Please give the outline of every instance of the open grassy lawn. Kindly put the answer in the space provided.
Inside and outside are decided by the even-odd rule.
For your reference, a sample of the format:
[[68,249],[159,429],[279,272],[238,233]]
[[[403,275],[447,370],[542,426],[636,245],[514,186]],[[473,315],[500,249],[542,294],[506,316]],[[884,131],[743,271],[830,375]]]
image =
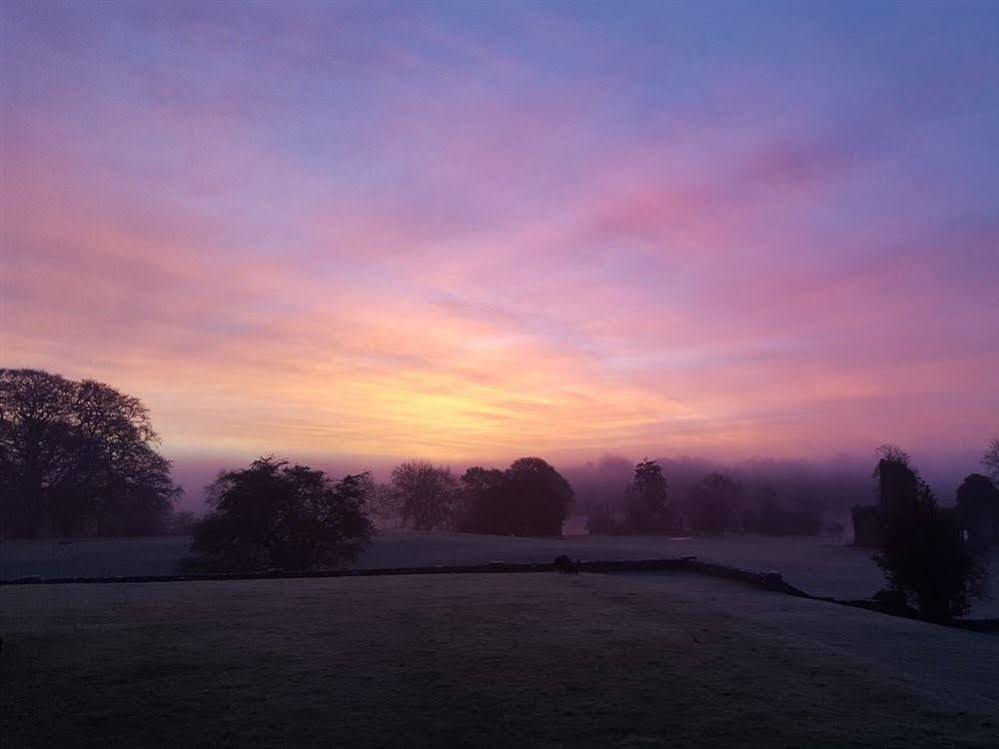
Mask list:
[[994,746],[999,727],[999,638],[776,594],[690,573],[566,576],[533,574],[0,587],[2,708],[0,732],[5,746],[155,745],[566,746]]
[[6,540],[0,543],[0,578],[9,579],[26,576],[37,576],[45,578],[76,577],[104,577],[134,575],[168,575],[177,573],[180,561],[190,551],[191,539],[187,537],[140,537],[136,538],[86,538],[59,540],[46,539],[32,540]]
[[[561,553],[587,560],[656,558],[692,555],[756,571],[777,570],[792,584],[814,595],[844,598],[868,598],[885,585],[881,572],[871,560],[871,551],[820,538],[779,538],[737,533],[719,537],[616,536],[571,536],[561,539],[535,539],[439,532],[388,531],[378,534],[371,548],[356,561],[357,568],[480,563],[500,560],[510,562],[548,562]],[[0,578],[36,575],[47,577],[174,574],[180,559],[189,552],[189,538],[142,538],[138,539],[82,539],[62,544],[52,541],[10,541],[0,544]],[[999,617],[999,598],[993,597],[976,603],[972,616]],[[993,590],[999,592],[999,554],[991,555]]]

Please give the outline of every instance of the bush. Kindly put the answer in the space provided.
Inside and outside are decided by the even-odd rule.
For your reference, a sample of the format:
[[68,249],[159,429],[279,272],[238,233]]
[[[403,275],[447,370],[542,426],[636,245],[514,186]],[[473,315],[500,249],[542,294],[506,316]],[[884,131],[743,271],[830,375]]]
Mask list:
[[890,516],[886,522],[882,550],[873,557],[884,572],[891,588],[919,611],[921,616],[932,621],[943,621],[966,614],[971,609],[971,599],[982,592],[986,574],[961,537],[959,526],[953,514],[927,502],[904,516]]
[[365,512],[365,499],[371,484],[366,474],[345,477],[336,482],[320,471],[270,458],[261,458],[246,468],[222,473],[207,491],[207,504],[214,509],[195,526],[193,550],[202,556],[190,562],[189,566],[202,569],[234,571],[251,571],[275,567],[285,569],[304,569],[316,567],[336,567],[352,560],[369,542],[374,529]]

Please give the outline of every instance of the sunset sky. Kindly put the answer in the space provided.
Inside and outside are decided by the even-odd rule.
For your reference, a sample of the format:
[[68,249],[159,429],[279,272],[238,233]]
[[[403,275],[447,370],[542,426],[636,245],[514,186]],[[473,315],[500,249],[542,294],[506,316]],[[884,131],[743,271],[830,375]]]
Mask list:
[[534,454],[574,461],[602,454],[807,457],[864,453],[890,439],[916,452],[979,453],[999,429],[999,3],[702,2],[24,3],[5,0],[0,8],[2,235],[0,262],[0,366],[44,368],[73,378],[94,377],[140,397],[149,406],[169,458],[288,453],[363,462],[419,456],[461,462]]

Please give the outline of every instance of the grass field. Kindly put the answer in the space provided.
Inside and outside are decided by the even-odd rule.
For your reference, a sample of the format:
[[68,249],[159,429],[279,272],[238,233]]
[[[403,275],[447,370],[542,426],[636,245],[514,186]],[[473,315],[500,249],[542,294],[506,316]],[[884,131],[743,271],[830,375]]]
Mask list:
[[777,594],[688,573],[568,576],[537,574],[7,587],[0,589],[4,746],[182,746],[195,745],[522,746],[993,746],[999,727],[999,637],[945,628]]
[[[820,538],[782,538],[733,534],[720,537],[669,538],[662,536],[571,536],[561,539],[538,539],[437,532],[384,531],[376,537],[372,546],[355,564],[361,568],[447,564],[464,564],[494,561],[523,562],[547,562],[562,553],[581,559],[635,559],[691,555],[757,571],[774,570],[781,572],[790,583],[814,595],[865,599],[884,586],[884,576],[871,560],[870,551]],[[82,539],[68,544],[49,541],[19,541],[0,544],[0,579],[37,575],[44,577],[146,575],[176,573],[179,560],[189,553],[189,538],[153,538],[149,539]],[[993,597],[976,603],[972,616],[999,617],[999,600]],[[999,553],[990,558],[994,589],[999,591]]]

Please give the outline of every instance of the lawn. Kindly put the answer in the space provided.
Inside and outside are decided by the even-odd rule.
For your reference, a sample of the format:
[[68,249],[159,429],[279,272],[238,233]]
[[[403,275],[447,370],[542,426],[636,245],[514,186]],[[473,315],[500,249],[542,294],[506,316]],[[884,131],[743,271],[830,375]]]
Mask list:
[[0,589],[3,702],[0,730],[5,746],[148,746],[152,745],[563,746],[993,746],[999,727],[999,638],[761,591],[727,581],[680,572],[655,575],[528,574],[5,587]]
[[[883,575],[871,560],[871,552],[823,538],[792,537],[780,538],[735,533],[720,537],[608,536],[569,536],[562,539],[538,539],[437,532],[388,531],[381,532],[355,565],[360,568],[475,563],[503,560],[510,562],[546,562],[561,554],[588,560],[656,558],[691,555],[756,571],[775,570],[781,572],[790,583],[814,595],[844,598],[867,598],[885,585]],[[177,571],[177,562],[190,551],[188,538],[154,538],[150,539],[84,539],[62,544],[51,541],[10,541],[0,544],[0,579],[36,575],[44,577],[142,575],[170,574]],[[999,600],[991,598],[977,602],[971,615],[981,617],[999,617]],[[999,553],[990,557],[994,589],[999,591]]]

